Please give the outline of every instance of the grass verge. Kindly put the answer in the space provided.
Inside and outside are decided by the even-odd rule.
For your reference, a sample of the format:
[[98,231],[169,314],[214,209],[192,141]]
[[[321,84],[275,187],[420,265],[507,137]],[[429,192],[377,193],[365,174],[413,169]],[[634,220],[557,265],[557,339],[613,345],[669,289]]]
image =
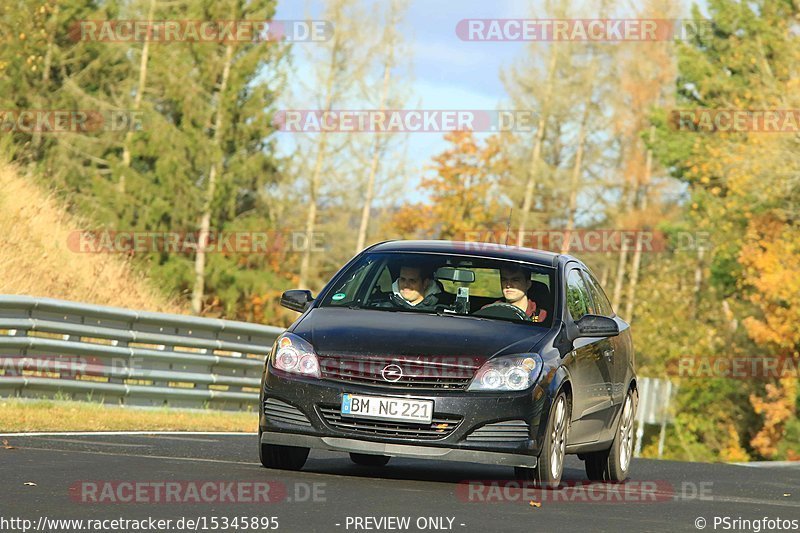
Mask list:
[[104,405],[95,403],[71,401],[0,399],[0,432],[75,431],[212,431],[251,432],[257,431],[258,421],[257,413],[171,409],[166,408],[148,409]]

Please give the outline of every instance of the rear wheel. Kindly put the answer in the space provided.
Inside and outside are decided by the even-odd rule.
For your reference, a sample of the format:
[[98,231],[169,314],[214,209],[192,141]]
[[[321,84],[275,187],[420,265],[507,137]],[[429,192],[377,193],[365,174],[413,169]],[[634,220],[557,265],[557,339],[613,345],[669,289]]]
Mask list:
[[535,468],[515,467],[516,476],[520,479],[536,482],[546,487],[557,487],[562,477],[570,414],[569,404],[565,392],[560,392],[554,401],[550,416],[548,420],[542,448]]
[[585,454],[585,467],[587,475],[590,480],[605,481],[624,481],[628,476],[633,450],[633,431],[635,416],[638,400],[638,396],[635,390],[631,389],[626,396],[623,406],[617,431],[611,447],[607,450]]
[[267,468],[287,470],[300,470],[304,465],[310,452],[309,448],[298,447],[279,445],[261,443],[261,431],[259,431],[259,454],[262,465]]
[[363,466],[375,467],[384,466],[389,462],[390,458],[389,456],[376,455],[357,453],[350,453],[350,459],[356,464]]

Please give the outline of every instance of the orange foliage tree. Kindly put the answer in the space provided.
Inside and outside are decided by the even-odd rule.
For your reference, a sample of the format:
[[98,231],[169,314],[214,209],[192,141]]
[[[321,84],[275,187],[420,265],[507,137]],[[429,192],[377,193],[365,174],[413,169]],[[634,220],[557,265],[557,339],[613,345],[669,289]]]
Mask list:
[[752,339],[759,345],[774,347],[783,359],[781,370],[790,370],[777,382],[766,385],[766,398],[751,394],[750,400],[756,413],[762,415],[764,420],[762,427],[751,440],[751,445],[765,457],[774,457],[778,451],[778,443],[785,438],[786,424],[796,416],[798,352],[800,348],[800,308],[796,304],[800,299],[800,232],[798,228],[774,215],[764,215],[751,219],[739,259],[744,268],[742,284],[745,288],[754,288],[748,299],[759,309],[758,315],[745,318],[743,323]]
[[481,144],[470,131],[455,131],[447,134],[444,138],[453,145],[434,158],[433,175],[421,178],[420,187],[430,197],[431,204],[418,203],[404,206],[395,213],[391,220],[392,231],[406,237],[410,236],[447,239],[456,239],[468,232],[493,231],[502,226],[503,214],[503,201],[499,185],[508,169],[508,165],[500,148],[500,139],[494,135]]

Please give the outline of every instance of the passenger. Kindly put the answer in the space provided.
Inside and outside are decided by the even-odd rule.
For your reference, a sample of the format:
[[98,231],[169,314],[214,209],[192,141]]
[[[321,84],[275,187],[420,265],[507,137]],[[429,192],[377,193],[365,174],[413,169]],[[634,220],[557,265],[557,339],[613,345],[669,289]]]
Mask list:
[[399,278],[392,283],[392,294],[389,300],[397,306],[425,310],[434,310],[439,301],[439,296],[442,292],[438,282],[433,279],[432,272],[428,269],[418,266],[405,265],[400,268]]
[[501,286],[504,298],[503,300],[499,300],[494,303],[506,303],[514,305],[524,311],[527,316],[534,322],[543,322],[547,316],[547,311],[539,308],[536,302],[528,298],[527,292],[532,287],[532,281],[528,271],[519,266],[509,266],[500,269],[500,276]]

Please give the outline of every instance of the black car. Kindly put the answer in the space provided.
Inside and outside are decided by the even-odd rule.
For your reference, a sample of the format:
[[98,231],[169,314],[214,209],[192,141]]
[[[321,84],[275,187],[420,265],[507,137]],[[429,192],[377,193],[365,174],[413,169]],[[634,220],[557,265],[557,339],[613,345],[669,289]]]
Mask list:
[[560,483],[565,453],[579,454],[590,480],[624,480],[629,472],[637,394],[630,326],[615,314],[596,278],[580,260],[567,255],[511,246],[449,241],[389,241],[366,248],[341,269],[314,300],[308,290],[285,291],[280,303],[303,314],[277,339],[265,365],[262,385],[259,433],[261,462],[267,468],[302,469],[311,448],[349,452],[352,460],[360,465],[383,466],[393,457],[426,458],[514,466],[518,477],[551,485]]

